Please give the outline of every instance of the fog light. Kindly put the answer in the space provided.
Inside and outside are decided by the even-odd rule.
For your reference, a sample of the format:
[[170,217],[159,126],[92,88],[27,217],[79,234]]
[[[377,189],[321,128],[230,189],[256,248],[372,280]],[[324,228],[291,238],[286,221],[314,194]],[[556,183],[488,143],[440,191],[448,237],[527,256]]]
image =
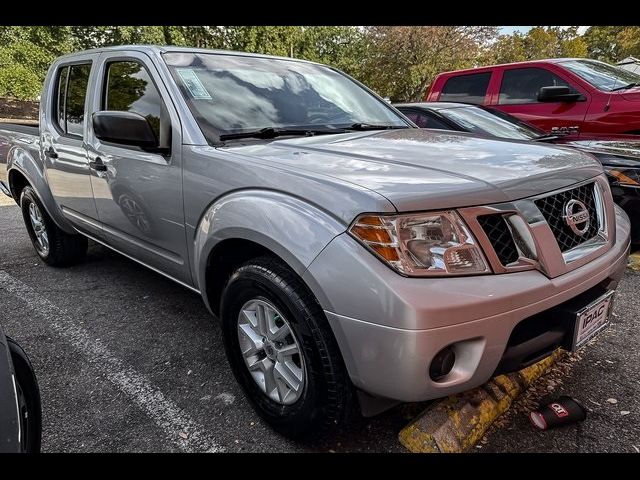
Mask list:
[[451,347],[446,347],[438,352],[432,361],[429,370],[430,378],[435,381],[436,381],[447,375],[453,368],[455,361],[455,353]]

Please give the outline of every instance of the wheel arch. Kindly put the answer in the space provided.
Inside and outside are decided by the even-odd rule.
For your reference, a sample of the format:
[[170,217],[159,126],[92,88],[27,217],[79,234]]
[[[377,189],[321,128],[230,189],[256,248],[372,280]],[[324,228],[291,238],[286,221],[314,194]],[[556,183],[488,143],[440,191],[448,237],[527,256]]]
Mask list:
[[12,195],[17,204],[20,205],[20,196],[23,189],[27,186],[31,186],[35,192],[40,202],[47,213],[58,227],[65,232],[71,234],[77,233],[71,225],[64,217],[61,210],[54,199],[51,191],[42,171],[36,164],[31,156],[25,151],[21,149],[12,150],[8,164],[8,178],[9,188]]
[[202,217],[195,236],[193,261],[196,282],[208,307],[214,314],[218,314],[222,289],[233,269],[250,258],[266,255],[279,259],[302,279],[307,268],[315,258],[332,239],[344,231],[346,227],[333,217],[300,199],[280,192],[252,190],[231,193],[211,205]]

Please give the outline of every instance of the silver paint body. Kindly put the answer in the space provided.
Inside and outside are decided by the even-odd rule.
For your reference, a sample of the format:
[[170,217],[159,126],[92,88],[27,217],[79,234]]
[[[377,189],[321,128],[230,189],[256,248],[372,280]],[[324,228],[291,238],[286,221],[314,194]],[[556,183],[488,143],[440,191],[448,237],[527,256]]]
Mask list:
[[[42,95],[39,137],[0,128],[0,181],[7,190],[9,172],[15,169],[28,178],[54,221],[66,231],[77,231],[103,243],[194,290],[206,292],[206,270],[211,252],[221,241],[237,239],[255,241],[275,253],[303,278],[325,311],[354,384],[370,394],[409,402],[434,398],[481,384],[490,377],[501,357],[513,326],[524,318],[557,305],[609,277],[613,288],[622,274],[629,243],[629,219],[614,206],[600,164],[589,155],[570,148],[481,138],[469,134],[415,129],[363,132],[270,141],[249,140],[218,148],[208,145],[161,58],[162,51],[196,50],[128,45],[60,57],[50,68]],[[356,216],[365,212],[393,213],[459,208],[465,219],[479,208],[513,208],[514,202],[597,178],[604,191],[609,232],[608,238],[575,263],[566,264],[552,236],[539,224],[530,223],[540,234],[537,247],[542,261],[532,270],[473,277],[443,278],[405,278],[388,268],[345,232]],[[144,62],[165,101],[172,123],[172,155],[168,157],[103,144],[95,136],[88,118],[99,108],[104,66],[109,58],[131,58]],[[62,137],[51,124],[52,76],[60,65],[89,59],[93,62],[82,140]],[[427,367],[440,348],[456,341],[460,360],[445,382],[430,382]],[[107,173],[92,171],[88,163],[99,156],[108,167]],[[126,215],[133,209],[143,213],[143,229]],[[51,146],[60,156],[55,161],[42,154]],[[221,55],[250,55],[232,52],[216,52]]]

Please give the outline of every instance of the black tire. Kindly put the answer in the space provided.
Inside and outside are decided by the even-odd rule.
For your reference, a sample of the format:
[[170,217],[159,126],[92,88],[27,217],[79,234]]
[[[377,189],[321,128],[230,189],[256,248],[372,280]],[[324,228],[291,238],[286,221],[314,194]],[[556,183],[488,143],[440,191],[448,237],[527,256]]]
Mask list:
[[[238,268],[231,276],[224,290],[221,306],[221,316],[226,353],[235,376],[259,415],[278,432],[291,438],[318,439],[347,421],[352,407],[353,389],[336,342],[321,308],[302,280],[283,263],[271,257],[261,257],[249,261]],[[255,298],[265,298],[277,308],[287,320],[300,345],[304,357],[306,381],[303,392],[293,405],[285,405],[275,402],[264,393],[251,376],[241,352],[238,336],[238,317],[243,304]]]
[[[86,237],[78,234],[69,234],[60,229],[53,221],[41,204],[35,192],[31,186],[26,186],[22,191],[20,198],[20,204],[26,228],[32,243],[39,256],[47,265],[57,267],[66,267],[80,262],[85,259],[88,243]],[[44,250],[38,241],[34,228],[30,219],[30,207],[31,203],[36,205],[42,217],[48,239],[48,250]]]
[[16,388],[18,392],[18,402],[20,411],[21,443],[21,451],[25,453],[39,453],[41,448],[41,437],[42,425],[41,402],[40,392],[37,380],[32,365],[23,349],[13,340],[7,336],[7,341],[14,369],[16,381]]

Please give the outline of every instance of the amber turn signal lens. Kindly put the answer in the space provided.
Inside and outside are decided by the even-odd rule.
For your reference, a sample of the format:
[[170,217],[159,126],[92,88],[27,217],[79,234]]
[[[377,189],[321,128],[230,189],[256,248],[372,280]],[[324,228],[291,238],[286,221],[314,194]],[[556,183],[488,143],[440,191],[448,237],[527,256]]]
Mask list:
[[397,262],[400,258],[394,240],[390,231],[390,227],[384,224],[382,219],[378,216],[364,216],[359,218],[356,224],[351,227],[350,232],[353,235],[381,257],[388,262]]
[[378,228],[371,228],[359,225],[355,225],[352,229],[352,233],[362,240],[367,242],[386,243],[391,244],[393,241],[390,234],[386,229]]
[[358,224],[366,225],[379,226],[384,226],[379,216],[363,216],[365,217],[360,217],[358,220]]
[[620,171],[612,169],[611,169],[607,171],[609,173],[616,178],[621,185],[625,185],[640,186],[639,182],[631,178]]
[[390,262],[394,262],[399,260],[399,256],[396,248],[394,247],[379,246],[373,245],[369,245],[371,249],[375,251],[379,255],[386,260]]

